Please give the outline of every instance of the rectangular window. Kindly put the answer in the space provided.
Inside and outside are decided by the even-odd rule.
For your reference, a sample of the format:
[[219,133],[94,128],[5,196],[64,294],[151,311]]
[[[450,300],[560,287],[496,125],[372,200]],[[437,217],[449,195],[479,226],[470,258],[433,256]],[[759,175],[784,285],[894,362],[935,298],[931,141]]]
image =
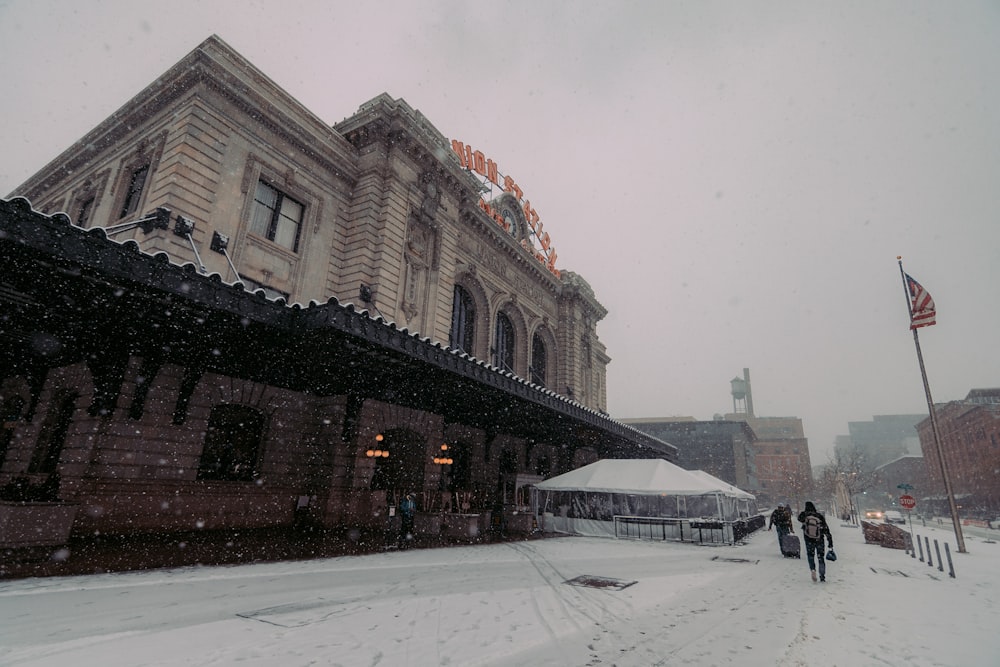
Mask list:
[[263,181],[259,181],[255,192],[254,205],[250,223],[250,231],[294,252],[298,250],[299,235],[304,213],[304,206]]
[[128,186],[119,217],[122,218],[133,215],[137,211],[143,192],[149,170],[149,165],[147,164],[134,169],[130,177]]

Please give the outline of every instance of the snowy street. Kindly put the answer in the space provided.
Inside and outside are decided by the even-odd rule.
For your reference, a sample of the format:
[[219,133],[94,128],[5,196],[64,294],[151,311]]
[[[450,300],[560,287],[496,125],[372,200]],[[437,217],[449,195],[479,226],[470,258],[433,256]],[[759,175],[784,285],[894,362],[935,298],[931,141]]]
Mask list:
[[[957,579],[941,571],[900,551],[864,544],[860,529],[832,524],[839,560],[829,564],[826,584],[812,583],[805,561],[780,557],[774,532],[760,531],[741,547],[711,547],[573,537],[283,563],[171,569],[117,574],[0,581],[0,663],[7,665],[316,665],[373,666],[480,665],[633,666],[670,665],[813,665],[852,667],[867,665],[995,665],[999,649],[1000,546],[986,529],[964,533],[969,554],[955,554],[953,531],[936,528],[915,528],[917,534],[950,543]],[[565,583],[583,575],[611,579],[601,589]]]

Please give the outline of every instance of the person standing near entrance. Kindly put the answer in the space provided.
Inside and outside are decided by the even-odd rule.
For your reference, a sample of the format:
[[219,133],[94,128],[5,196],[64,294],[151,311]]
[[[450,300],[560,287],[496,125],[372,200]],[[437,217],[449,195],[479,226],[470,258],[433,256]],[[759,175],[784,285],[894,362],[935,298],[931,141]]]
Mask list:
[[399,506],[401,523],[400,526],[400,542],[403,547],[407,542],[413,539],[414,527],[414,519],[416,507],[413,494],[408,492],[401,501]]
[[818,567],[819,581],[825,582],[826,561],[824,555],[824,537],[827,541],[830,549],[833,549],[832,535],[823,514],[817,511],[813,502],[807,501],[803,512],[798,515],[798,520],[802,526],[802,531],[805,542],[808,563],[813,581],[817,582],[817,565]]

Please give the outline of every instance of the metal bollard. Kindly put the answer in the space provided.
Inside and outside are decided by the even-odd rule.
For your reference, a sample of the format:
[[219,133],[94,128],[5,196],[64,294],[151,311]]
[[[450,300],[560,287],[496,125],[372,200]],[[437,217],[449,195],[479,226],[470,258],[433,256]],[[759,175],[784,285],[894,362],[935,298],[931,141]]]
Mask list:
[[940,552],[939,544],[937,539],[935,539],[934,544],[938,562],[938,569],[943,572],[943,565]]
[[933,566],[932,558],[930,548],[930,544],[929,537],[925,536],[925,544],[927,552],[927,562],[928,566]]
[[951,556],[949,547],[947,541],[945,544],[945,551],[949,564],[949,574],[951,578],[956,578],[955,572]]
[[920,552],[919,560],[922,562],[924,561],[923,549],[923,545],[920,539],[920,535],[916,536],[916,542]]

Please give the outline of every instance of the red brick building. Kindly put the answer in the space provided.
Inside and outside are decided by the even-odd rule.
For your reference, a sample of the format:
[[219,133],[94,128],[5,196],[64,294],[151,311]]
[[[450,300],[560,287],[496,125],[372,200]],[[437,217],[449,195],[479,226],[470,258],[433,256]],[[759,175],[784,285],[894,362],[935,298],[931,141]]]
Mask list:
[[[972,389],[965,399],[937,405],[935,409],[941,442],[940,448],[947,465],[953,492],[960,501],[960,515],[969,518],[993,518],[1000,514],[1000,388]],[[931,419],[927,418],[917,425],[921,445],[932,485],[943,492],[944,486],[940,466],[935,449]]]

